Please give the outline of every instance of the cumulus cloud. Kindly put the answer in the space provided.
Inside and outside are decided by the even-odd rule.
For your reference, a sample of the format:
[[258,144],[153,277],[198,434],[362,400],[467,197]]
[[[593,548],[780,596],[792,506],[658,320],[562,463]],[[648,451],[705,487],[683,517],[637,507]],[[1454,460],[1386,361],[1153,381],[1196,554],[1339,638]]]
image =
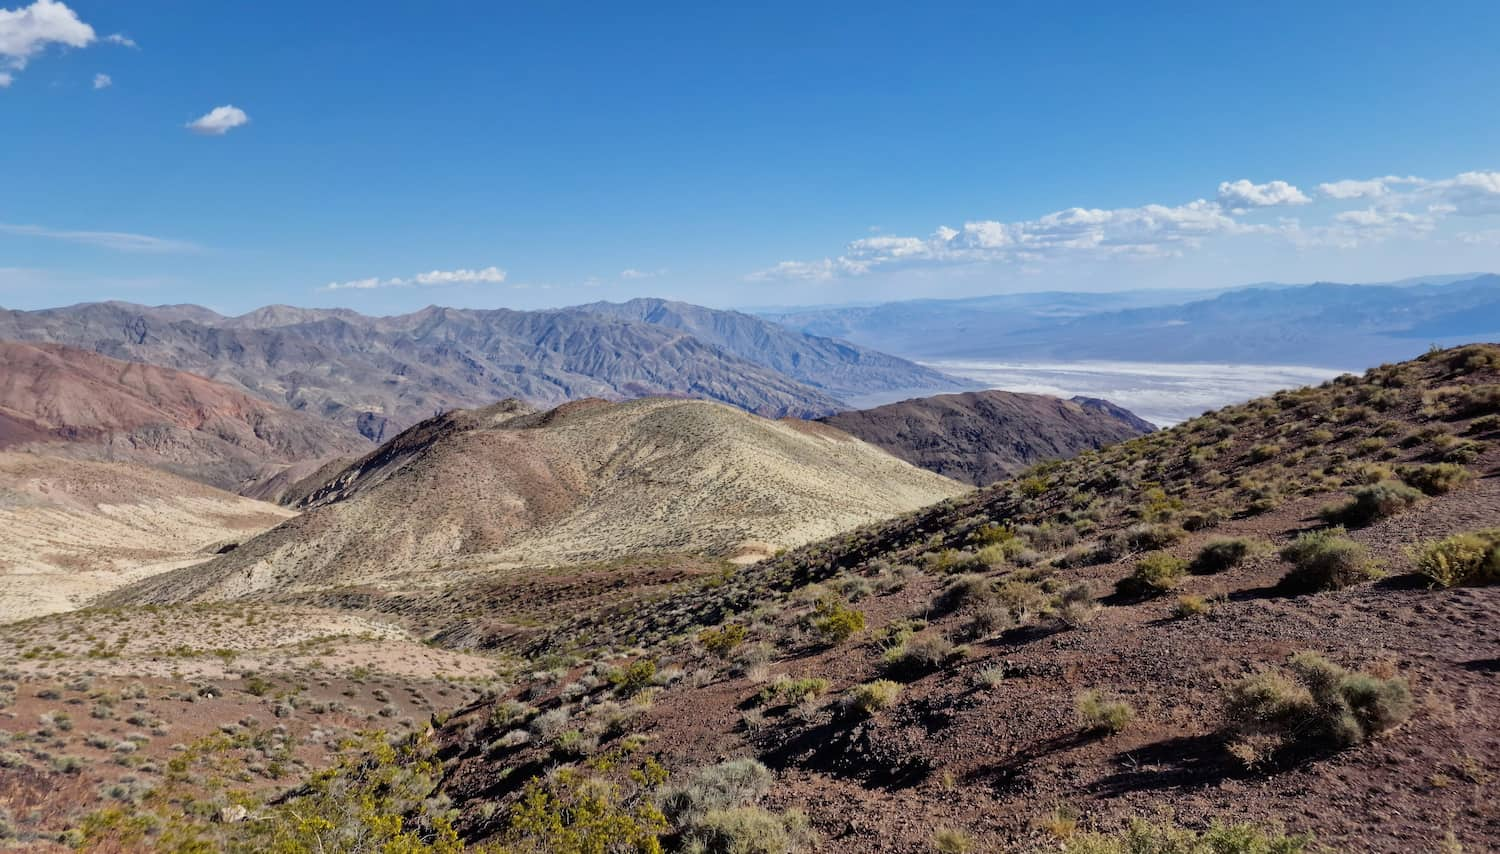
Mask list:
[[223,135],[233,129],[247,124],[250,120],[247,114],[242,110],[231,105],[223,105],[215,108],[206,114],[187,124],[186,127],[196,133],[203,135]]
[[1311,199],[1296,187],[1284,181],[1276,180],[1263,184],[1255,184],[1245,178],[1232,182],[1226,181],[1219,184],[1217,197],[1219,204],[1231,209],[1242,209],[1286,205],[1298,205],[1310,203]]
[[189,242],[123,232],[50,229],[43,226],[0,223],[0,234],[8,234],[69,242],[128,252],[161,253],[197,251],[201,248]]
[[108,35],[104,39],[105,42],[131,48],[137,48],[138,46],[134,40],[120,33],[116,33]]
[[23,70],[31,60],[52,45],[82,48],[96,41],[95,31],[80,19],[68,6],[55,0],[36,0],[31,5],[15,9],[0,9],[0,63],[14,70]]
[[93,80],[93,89],[98,90],[110,87],[112,84],[112,79],[108,74],[98,73]]
[[380,278],[374,277],[326,284],[322,290],[366,290],[379,288],[420,286],[431,287],[473,284],[498,284],[506,281],[507,273],[494,265],[480,269],[460,269],[448,271],[434,270],[407,277]]

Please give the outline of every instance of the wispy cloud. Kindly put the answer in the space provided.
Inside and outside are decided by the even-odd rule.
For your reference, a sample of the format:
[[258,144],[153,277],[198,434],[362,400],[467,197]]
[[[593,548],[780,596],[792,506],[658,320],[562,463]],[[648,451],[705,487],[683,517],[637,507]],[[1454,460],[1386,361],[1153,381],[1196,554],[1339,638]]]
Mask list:
[[653,278],[662,275],[667,272],[666,269],[648,270],[641,270],[633,268],[623,270],[619,274],[619,278],[626,280],[639,280]]
[[0,223],[0,234],[6,234],[69,242],[128,252],[153,253],[173,253],[202,251],[200,247],[190,242],[125,232],[56,229],[33,225]]
[[215,108],[206,114],[186,124],[187,128],[201,135],[221,136],[233,129],[247,124],[250,120],[247,114],[239,108],[232,105],[223,105]]
[[133,39],[120,33],[116,33],[108,35],[104,39],[105,42],[131,48],[138,48],[137,44]]
[[499,284],[506,280],[506,272],[494,266],[480,269],[459,269],[448,271],[434,270],[407,277],[380,278],[374,277],[331,283],[324,286],[321,290],[366,290],[391,287],[435,287],[474,284]]
[[[1392,176],[1334,181],[1316,185],[1321,204],[1293,184],[1279,179],[1258,184],[1247,179],[1220,182],[1214,200],[1200,199],[1180,205],[1153,204],[1116,209],[1071,208],[1024,221],[971,220],[956,228],[943,225],[926,237],[879,235],[852,240],[839,255],[811,260],[786,260],[746,276],[749,281],[801,280],[824,281],[856,277],[884,270],[946,266],[1009,263],[1033,271],[1039,262],[1069,258],[1160,258],[1182,256],[1212,239],[1248,235],[1279,237],[1296,246],[1350,248],[1397,237],[1426,238],[1436,234],[1445,217],[1500,215],[1500,172],[1475,171],[1440,180]],[[1309,206],[1323,212],[1311,223],[1296,219],[1266,220],[1267,210],[1287,206]]]
[[93,89],[98,90],[109,88],[113,82],[109,74],[97,73],[93,80]]

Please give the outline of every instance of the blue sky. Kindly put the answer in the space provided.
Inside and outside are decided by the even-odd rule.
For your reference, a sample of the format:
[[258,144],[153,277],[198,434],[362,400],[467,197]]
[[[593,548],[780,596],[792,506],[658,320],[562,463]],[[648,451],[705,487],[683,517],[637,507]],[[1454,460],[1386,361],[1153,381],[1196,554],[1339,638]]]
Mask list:
[[0,306],[28,308],[93,299],[198,303],[233,312],[272,302],[401,312],[428,304],[532,307],[655,294],[720,306],[836,302],[1063,288],[1210,287],[1264,280],[1385,280],[1426,273],[1500,269],[1499,4],[1493,2],[1180,4],[1069,4],[1062,13],[1044,4],[634,4],[427,2],[345,4],[0,0]]

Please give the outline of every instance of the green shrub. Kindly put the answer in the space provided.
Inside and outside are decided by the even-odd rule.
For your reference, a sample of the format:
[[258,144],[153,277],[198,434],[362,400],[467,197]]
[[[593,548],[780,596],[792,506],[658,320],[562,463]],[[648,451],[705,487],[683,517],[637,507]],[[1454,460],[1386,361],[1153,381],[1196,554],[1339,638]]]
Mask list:
[[728,809],[755,803],[769,791],[774,781],[774,774],[759,761],[751,758],[739,758],[698,769],[686,782],[664,788],[656,800],[666,818],[675,826],[684,827],[696,825],[711,811]]
[[981,605],[992,600],[994,596],[993,585],[989,578],[982,575],[966,573],[954,577],[933,599],[930,609],[937,615],[949,614],[969,606]]
[[1424,544],[1417,550],[1416,563],[1419,571],[1434,583],[1443,587],[1494,583],[1500,580],[1500,528],[1460,534]]
[[711,811],[699,822],[684,832],[683,851],[707,854],[789,854],[807,849],[811,843],[811,832],[805,816],[796,810],[779,815],[756,806],[742,806]]
[[739,624],[730,623],[717,628],[706,629],[699,633],[698,638],[706,650],[719,657],[727,659],[737,647],[744,643],[746,636],[746,628]]
[[1123,700],[1109,697],[1099,690],[1091,690],[1080,693],[1075,700],[1075,708],[1080,726],[1087,731],[1117,733],[1123,731],[1135,717],[1134,709]]
[[[504,850],[574,852],[633,852],[640,854],[661,854],[660,836],[670,829],[664,817],[645,792],[628,790],[606,779],[586,775],[575,768],[565,767],[552,774],[534,778],[526,784],[520,799],[511,809],[502,835]],[[391,847],[370,850],[406,851],[411,849]],[[325,850],[350,850],[346,847],[334,845]]]
[[1255,464],[1262,463],[1271,460],[1281,452],[1280,446],[1273,444],[1260,444],[1251,448],[1247,455],[1248,462]]
[[1382,678],[1363,672],[1350,672],[1312,652],[1300,652],[1290,658],[1286,673],[1269,669],[1242,679],[1228,688],[1224,712],[1230,728],[1230,752],[1251,768],[1288,751],[1319,752],[1346,748],[1360,743],[1404,721],[1412,710],[1412,696],[1405,680],[1398,677]]
[[845,641],[865,628],[865,617],[863,613],[838,600],[825,598],[817,602],[811,624],[814,629],[826,642],[836,644]]
[[1188,594],[1180,596],[1174,606],[1173,615],[1179,618],[1186,618],[1207,613],[1212,609],[1209,602],[1204,596]]
[[912,638],[887,650],[884,655],[883,660],[888,670],[894,675],[910,678],[915,678],[943,667],[949,662],[966,654],[967,650],[961,647],[956,647],[942,634],[930,634],[925,636]]
[[652,685],[657,675],[657,664],[653,659],[641,658],[632,662],[624,668],[615,670],[609,674],[608,679],[617,694],[623,697],[634,696]]
[[1187,569],[1194,574],[1215,574],[1235,567],[1257,551],[1260,545],[1257,541],[1247,538],[1215,538],[1202,547]]
[[1226,824],[1215,822],[1202,832],[1179,827],[1168,821],[1155,823],[1140,819],[1132,819],[1127,828],[1116,833],[1086,832],[1072,836],[1064,841],[1062,851],[1066,854],[1301,854],[1315,850],[1311,835],[1285,835],[1278,831],[1264,831],[1248,824]]
[[794,705],[819,697],[827,690],[829,683],[827,679],[816,677],[806,677],[794,679],[785,675],[780,675],[773,682],[762,689],[758,697],[760,704],[765,705],[777,704]]
[[845,713],[856,716],[869,717],[880,711],[890,708],[897,702],[901,691],[901,685],[893,681],[883,679],[854,686],[844,696],[841,701],[841,706]]
[[1399,476],[1403,481],[1429,495],[1439,495],[1449,493],[1471,478],[1471,473],[1463,466],[1453,463],[1439,463],[1404,466],[1399,469]]
[[1295,593],[1315,592],[1340,589],[1364,581],[1380,577],[1381,573],[1370,558],[1364,547],[1347,538],[1341,526],[1304,533],[1280,551],[1281,558],[1293,564],[1293,568],[1283,577],[1281,585],[1284,590]]
[[1119,586],[1121,592],[1133,595],[1157,595],[1175,589],[1180,583],[1187,569],[1188,562],[1184,559],[1176,557],[1166,552],[1159,551],[1147,554],[1137,562],[1131,575],[1120,581]]
[[1347,503],[1325,509],[1321,514],[1329,523],[1355,526],[1364,526],[1394,515],[1416,504],[1423,497],[1421,492],[1398,481],[1384,481],[1379,483],[1357,488],[1351,493],[1352,497]]

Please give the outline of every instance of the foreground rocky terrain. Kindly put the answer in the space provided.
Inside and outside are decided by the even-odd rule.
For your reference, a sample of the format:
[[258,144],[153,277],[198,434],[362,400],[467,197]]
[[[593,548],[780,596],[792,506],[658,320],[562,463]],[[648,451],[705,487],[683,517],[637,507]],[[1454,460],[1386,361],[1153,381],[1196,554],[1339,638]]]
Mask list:
[[[274,559],[229,563],[255,540],[202,567],[164,574],[127,589],[120,601],[224,600],[47,615],[0,631],[10,832],[33,848],[60,838],[87,850],[714,851],[994,851],[1137,852],[1486,851],[1500,838],[1495,792],[1500,736],[1494,720],[1500,529],[1500,347],[1478,344],[1252,401],[973,490],[736,567],[741,552],[621,554],[545,567],[493,564],[476,573],[458,552],[432,562],[442,573],[392,572],[370,557],[371,584],[315,560],[273,531]],[[785,423],[730,431],[754,456],[713,441],[727,426],[714,404],[644,400],[633,404],[583,403],[540,414],[514,403],[432,419],[305,492],[303,520],[378,500],[385,512],[359,523],[366,536],[403,531],[369,549],[407,564],[399,549],[442,526],[420,521],[425,506],[487,505],[488,548],[541,519],[527,514],[556,490],[505,501],[519,483],[562,484],[563,460],[595,454],[638,501],[582,502],[660,524],[695,513],[686,501],[657,516],[662,481],[707,471],[715,492],[788,481],[764,475],[858,443],[824,425]],[[446,505],[468,455],[540,461]],[[196,737],[163,750],[156,728],[175,709]],[[339,746],[343,735],[368,724],[386,733]],[[591,526],[562,526],[572,542],[589,541]],[[364,555],[352,534],[331,550]],[[746,515],[772,499],[752,488]],[[275,578],[279,566],[300,566],[307,575]],[[569,520],[570,498],[545,519]]]
[[1152,431],[1153,425],[1105,401],[1087,398],[1061,399],[1047,396],[991,390],[913,399],[868,409],[844,412],[819,419],[923,468],[978,486],[1000,480],[1036,463],[1067,458]]

